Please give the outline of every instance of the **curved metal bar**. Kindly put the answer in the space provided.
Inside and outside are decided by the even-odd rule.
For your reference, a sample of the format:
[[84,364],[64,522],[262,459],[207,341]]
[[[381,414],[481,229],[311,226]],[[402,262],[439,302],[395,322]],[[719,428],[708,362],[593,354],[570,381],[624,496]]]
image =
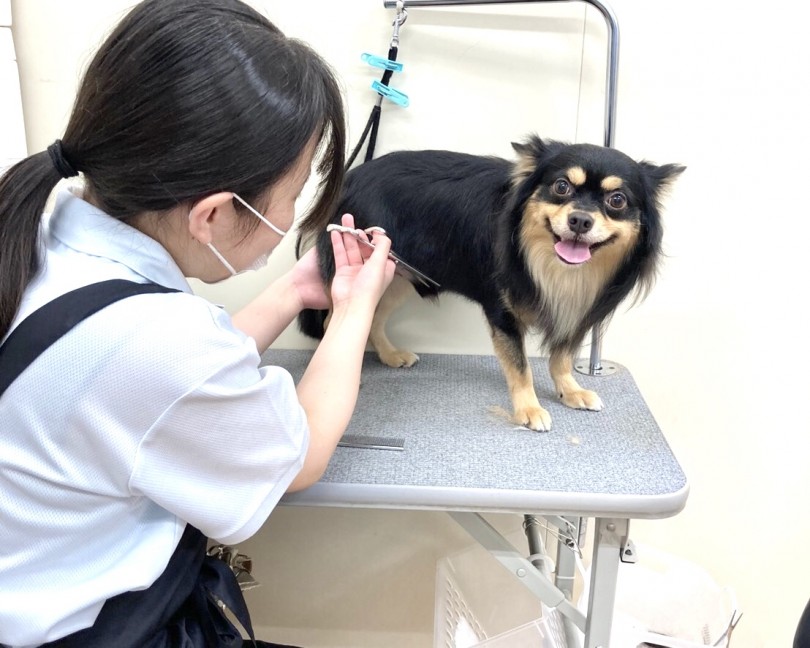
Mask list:
[[[600,0],[579,0],[595,7],[599,10],[606,22],[608,46],[607,55],[605,110],[604,121],[604,146],[613,148],[614,143],[618,82],[619,30],[617,19],[612,9],[605,3]],[[567,2],[576,0],[405,0],[404,4],[405,8],[414,7],[512,4],[521,4],[545,2]],[[601,357],[602,326],[595,326],[592,331],[592,337],[588,375],[601,375],[605,373],[602,366]],[[397,4],[396,0],[383,0],[384,8],[395,8]]]

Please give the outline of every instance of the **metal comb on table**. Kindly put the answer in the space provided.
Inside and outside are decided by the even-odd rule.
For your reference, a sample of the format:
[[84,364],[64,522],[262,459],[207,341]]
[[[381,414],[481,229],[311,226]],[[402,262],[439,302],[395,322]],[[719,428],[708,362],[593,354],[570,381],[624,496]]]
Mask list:
[[404,451],[404,439],[391,437],[379,436],[371,436],[351,434],[344,434],[337,446],[344,447],[383,450]]
[[[440,284],[401,259],[398,255],[391,251],[388,256],[396,264],[398,273],[407,279],[417,281],[427,288],[438,289]],[[385,233],[384,229],[377,227],[371,227],[364,230],[355,229],[337,224],[331,224],[327,226],[326,232],[330,232],[335,231],[353,236],[357,241],[366,246],[373,249],[375,248],[374,244],[360,236],[360,232],[364,231],[367,233],[374,231]]]

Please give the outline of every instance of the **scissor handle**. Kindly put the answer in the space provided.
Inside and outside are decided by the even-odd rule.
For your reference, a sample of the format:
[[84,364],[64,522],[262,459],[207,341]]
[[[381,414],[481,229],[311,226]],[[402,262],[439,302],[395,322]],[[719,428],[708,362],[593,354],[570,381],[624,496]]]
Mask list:
[[[438,288],[441,286],[435,281],[403,260],[397,255],[393,251],[389,251],[388,258],[392,260],[396,265],[401,274],[405,274],[411,276],[424,285],[430,288]],[[326,229],[327,232],[335,231],[348,234],[352,236],[361,243],[373,249],[377,246],[360,236],[361,232],[366,234],[375,233],[387,234],[382,227],[376,226],[372,226],[363,230],[349,227],[334,223],[328,225]]]

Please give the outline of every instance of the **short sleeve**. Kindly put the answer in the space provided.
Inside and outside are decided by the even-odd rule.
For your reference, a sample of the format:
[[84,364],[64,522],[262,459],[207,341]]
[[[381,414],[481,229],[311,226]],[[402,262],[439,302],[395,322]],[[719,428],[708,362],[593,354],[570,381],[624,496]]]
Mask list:
[[225,543],[238,543],[254,534],[269,515],[302,467],[309,439],[306,417],[297,397],[293,380],[286,370],[276,367],[259,367],[259,356],[253,340],[233,328],[227,315],[211,312],[212,321],[194,331],[193,345],[182,344],[176,349],[174,358],[179,374],[187,379],[189,371],[179,369],[183,363],[197,363],[199,378],[180,393],[150,427],[138,446],[130,481],[131,493],[143,495],[199,529],[207,536]]

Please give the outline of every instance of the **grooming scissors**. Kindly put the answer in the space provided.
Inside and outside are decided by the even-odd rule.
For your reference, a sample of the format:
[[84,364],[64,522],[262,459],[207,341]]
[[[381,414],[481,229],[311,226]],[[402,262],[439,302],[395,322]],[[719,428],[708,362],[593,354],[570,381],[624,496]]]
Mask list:
[[[440,284],[404,261],[392,251],[387,255],[395,264],[397,268],[397,273],[407,279],[417,281],[427,288],[438,289]],[[374,244],[360,236],[361,231],[367,234],[375,232],[386,234],[384,229],[376,226],[370,227],[364,230],[356,229],[336,224],[331,224],[327,226],[326,232],[330,232],[335,231],[351,235],[360,243],[372,249],[375,248]]]

